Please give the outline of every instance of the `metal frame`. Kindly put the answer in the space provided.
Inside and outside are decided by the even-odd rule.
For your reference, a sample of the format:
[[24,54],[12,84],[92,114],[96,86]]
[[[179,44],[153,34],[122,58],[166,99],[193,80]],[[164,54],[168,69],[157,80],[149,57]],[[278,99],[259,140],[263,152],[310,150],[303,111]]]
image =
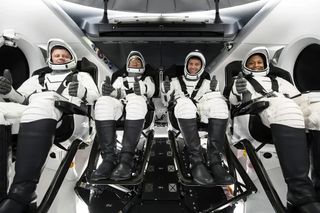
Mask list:
[[[203,212],[213,212],[224,208],[232,204],[234,204],[240,200],[245,200],[250,195],[257,192],[257,189],[253,182],[248,175],[230,148],[230,146],[226,143],[226,156],[231,173],[236,177],[236,171],[237,171],[244,183],[236,182],[235,184],[234,197],[230,199],[219,205],[213,206]],[[178,177],[181,183],[186,186],[200,186],[193,182],[192,178],[186,176],[180,171],[182,171],[181,167],[179,163],[179,156],[176,138],[177,138],[178,134],[176,134],[171,130],[168,132],[173,152],[174,159],[175,159],[178,172]],[[242,189],[245,188],[245,191]]]

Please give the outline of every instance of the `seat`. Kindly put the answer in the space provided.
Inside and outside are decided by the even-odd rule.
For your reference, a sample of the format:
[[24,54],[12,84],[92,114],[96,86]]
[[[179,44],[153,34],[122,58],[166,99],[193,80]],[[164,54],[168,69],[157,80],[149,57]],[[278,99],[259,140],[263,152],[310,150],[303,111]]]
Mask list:
[[[54,144],[51,149],[46,164],[46,168],[51,168],[56,171],[48,189],[45,193],[43,198],[37,209],[37,212],[47,212],[51,206],[65,177],[70,170],[74,170],[75,168],[71,166],[78,149],[89,146],[87,144],[94,133],[93,131],[91,119],[91,106],[87,106],[83,105],[79,106],[70,102],[62,101],[56,101],[55,106],[63,112],[61,124],[56,130]],[[77,62],[77,69],[90,74],[96,82],[97,70],[96,65],[84,58],[83,58]],[[11,134],[17,131],[12,129],[11,125],[6,127],[5,135],[13,151],[12,162],[15,159],[14,152],[16,145],[17,134]],[[42,72],[49,72],[48,66],[36,71],[32,75],[36,75]]]
[[[176,118],[174,114],[174,105],[171,103],[169,103],[168,110],[168,136],[171,147],[173,154],[174,159],[179,181],[184,187],[191,188],[205,187],[194,182],[191,175],[189,164],[189,155],[182,137],[180,137],[180,129]],[[229,200],[227,199],[219,206],[213,206],[205,211],[207,212],[216,211],[224,205],[226,206],[231,205],[237,202],[242,199],[245,200],[247,196],[257,191],[257,189],[245,171],[236,157],[231,150],[227,140],[226,139],[225,144],[226,160],[230,174],[235,177],[237,181],[234,185],[234,189],[232,194],[233,198]],[[206,146],[208,134],[208,124],[201,122],[198,118],[198,129],[200,137],[202,147],[206,150]],[[174,65],[165,71],[164,75],[171,78],[179,74],[181,75],[183,72],[183,66]],[[218,187],[227,187],[225,186],[210,186],[213,190]],[[206,161],[207,157],[204,156]],[[207,188],[209,186],[204,186]]]
[[[146,168],[148,164],[148,160],[150,156],[150,152],[154,135],[154,133],[155,107],[152,98],[147,100],[147,108],[148,110],[145,119],[144,127],[142,132],[142,136],[138,144],[135,152],[134,163],[134,168],[135,172],[133,172],[132,178],[127,180],[117,181],[109,179],[104,180],[94,181],[90,179],[92,173],[95,168],[97,168],[99,162],[100,152],[98,141],[95,139],[92,150],[91,151],[87,169],[81,179],[90,184],[88,185],[103,186],[111,184],[116,184],[130,186],[135,186],[140,184],[143,180],[144,175]],[[124,123],[126,114],[125,110],[122,116],[116,123],[117,147],[117,151],[120,152],[121,146],[121,139],[123,134],[124,128]],[[156,87],[155,93],[153,97],[156,97],[158,94],[157,81],[158,79],[155,70],[151,66],[147,64],[146,67],[146,73],[151,76],[154,80]],[[112,76],[112,83],[118,77],[123,75],[125,71],[125,67],[116,72]],[[80,184],[81,180],[77,183]]]
[[[246,103],[243,103],[237,106],[230,106],[232,123],[229,130],[230,141],[237,149],[245,149],[251,163],[273,208],[274,208],[275,212],[286,212],[285,208],[281,201],[279,196],[270,179],[264,165],[258,156],[262,156],[267,159],[277,159],[275,149],[272,143],[272,138],[270,128],[269,128],[263,124],[258,114],[260,112],[270,105],[267,101],[252,100]],[[226,66],[225,71],[226,86],[223,94],[228,99],[235,78],[241,70],[241,61],[233,61]],[[292,78],[288,72],[271,64],[269,74],[283,78],[292,83]]]

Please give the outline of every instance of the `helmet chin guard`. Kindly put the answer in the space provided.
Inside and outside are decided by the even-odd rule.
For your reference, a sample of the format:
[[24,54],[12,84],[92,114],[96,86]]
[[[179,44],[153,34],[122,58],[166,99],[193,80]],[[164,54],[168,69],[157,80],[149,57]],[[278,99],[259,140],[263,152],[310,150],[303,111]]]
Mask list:
[[[126,69],[129,74],[138,75],[142,75],[144,73],[145,69],[145,61],[142,55],[139,51],[131,51],[128,56],[127,59],[126,65]],[[133,58],[139,59],[141,61],[142,65],[142,67],[140,68],[130,68],[129,65],[130,60],[135,59]]]
[[[184,69],[184,74],[186,79],[191,80],[198,80],[204,71],[205,70],[206,62],[205,58],[203,54],[197,50],[191,52],[186,56],[185,60]],[[188,63],[191,57],[192,59],[193,57],[198,58],[201,62],[201,67],[199,71],[194,75],[191,75],[188,70]]]
[[[270,69],[269,64],[269,52],[267,48],[265,47],[255,47],[249,52],[242,62],[242,73],[243,71],[244,75],[261,76],[266,76],[269,72]],[[247,62],[251,56],[256,55],[256,54],[260,55],[262,58],[264,62],[264,69],[262,70],[252,70],[246,66]]]
[[[61,39],[50,39],[47,44],[47,52],[48,56],[47,61],[49,67],[54,71],[63,71],[75,69],[77,64],[77,57],[75,53],[71,47],[64,41]],[[53,64],[52,59],[52,49],[57,46],[61,47],[65,49],[69,52],[71,56],[71,60],[67,63],[63,64]]]

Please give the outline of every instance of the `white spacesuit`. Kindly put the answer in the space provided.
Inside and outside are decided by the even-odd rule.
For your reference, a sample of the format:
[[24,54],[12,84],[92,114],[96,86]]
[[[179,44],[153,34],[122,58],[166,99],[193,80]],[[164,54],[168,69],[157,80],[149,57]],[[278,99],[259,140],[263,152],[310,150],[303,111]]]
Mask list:
[[[191,166],[191,170],[193,178],[197,183],[202,185],[215,184],[233,184],[234,178],[229,175],[222,166],[222,162],[220,154],[223,148],[225,132],[228,119],[228,108],[225,100],[219,90],[219,85],[214,76],[211,82],[210,77],[208,73],[204,71],[206,62],[203,54],[198,51],[193,51],[188,54],[185,59],[184,74],[173,78],[169,84],[168,78],[164,82],[163,89],[167,100],[173,99],[174,107],[174,114],[178,121],[180,129],[190,153]],[[208,172],[206,168],[202,163],[202,157],[199,136],[197,126],[197,115],[199,115],[201,121],[209,124],[208,131],[208,144],[207,148],[209,162],[213,178]]]
[[53,142],[56,129],[59,125],[63,112],[56,108],[54,104],[56,100],[72,101],[72,99],[78,100],[77,103],[91,104],[98,98],[99,93],[93,80],[88,73],[81,72],[76,70],[77,58],[70,46],[60,39],[51,39],[48,43],[48,57],[49,73],[41,73],[30,78],[22,84],[16,92],[11,86],[10,82],[3,77],[0,78],[1,89],[4,98],[17,103],[28,104],[23,111],[20,124],[18,139],[18,144],[16,156],[15,173],[14,179],[9,191],[8,198],[3,200],[0,204],[0,212],[22,213],[28,210],[36,198],[35,189],[40,177],[41,171]]
[[251,50],[244,59],[242,63],[242,72],[244,77],[240,75],[235,81],[229,99],[232,104],[236,105],[241,102],[250,100],[255,98],[264,97],[259,100],[269,102],[269,106],[261,112],[259,114],[263,123],[271,129],[272,138],[277,152],[285,180],[288,186],[288,192],[287,196],[288,204],[292,205],[301,212],[320,212],[320,205],[316,201],[315,196],[315,192],[313,188],[312,183],[308,176],[309,166],[309,161],[304,116],[307,106],[304,96],[300,96],[300,92],[289,82],[279,77],[269,74],[269,54],[267,48],[263,47],[258,47]]
[[[131,51],[127,57],[126,70],[123,75],[116,78],[112,85],[108,76],[102,87],[102,95],[97,101],[95,107],[95,122],[103,161],[98,168],[92,175],[92,179],[96,180],[110,178],[116,180],[123,180],[131,177],[133,166],[133,159],[135,148],[139,141],[148,109],[147,106],[147,99],[153,97],[155,90],[155,85],[152,78],[146,75],[145,68],[145,62],[141,53],[137,51]],[[125,119],[124,126],[124,133],[122,143],[122,147],[120,155],[120,162],[115,169],[116,158],[115,157],[115,141],[116,122],[123,114]]]

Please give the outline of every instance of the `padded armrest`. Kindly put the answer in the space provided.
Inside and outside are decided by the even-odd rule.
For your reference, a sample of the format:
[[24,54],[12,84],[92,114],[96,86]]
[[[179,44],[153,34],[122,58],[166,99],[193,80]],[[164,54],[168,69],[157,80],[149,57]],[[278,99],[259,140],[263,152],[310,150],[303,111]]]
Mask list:
[[66,114],[77,114],[86,116],[90,116],[89,115],[88,109],[86,105],[82,105],[78,106],[74,104],[67,101],[55,101],[55,107],[57,108]]

